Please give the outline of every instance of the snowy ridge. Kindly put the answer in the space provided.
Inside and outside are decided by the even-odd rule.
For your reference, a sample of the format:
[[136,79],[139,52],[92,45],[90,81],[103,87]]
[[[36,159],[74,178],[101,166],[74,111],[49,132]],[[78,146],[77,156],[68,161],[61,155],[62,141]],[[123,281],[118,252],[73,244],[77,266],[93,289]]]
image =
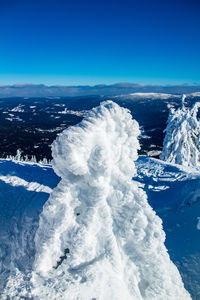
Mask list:
[[186,166],[200,167],[200,123],[197,118],[197,114],[200,104],[196,102],[192,109],[186,108],[184,105],[185,95],[183,95],[182,100],[182,107],[177,109],[170,109],[170,111],[167,123],[165,139],[164,138],[163,150],[160,156],[161,159],[170,162]]
[[127,110],[108,100],[89,112],[88,116],[78,125],[65,130],[56,140],[53,144],[53,167],[55,171],[62,179],[45,204],[40,216],[39,227],[35,236],[36,254],[32,279],[34,299],[59,299],[82,300],[89,299],[108,300],[113,299],[117,300],[126,299],[139,300],[143,299],[154,300],[191,299],[189,295],[184,288],[181,278],[175,266],[170,260],[164,244],[165,237],[160,219],[148,204],[145,192],[140,189],[138,183],[132,181],[132,177],[137,173],[134,162],[137,158],[139,127],[136,121],[132,120],[131,116]]
[[[116,96],[114,97],[120,98],[137,99],[141,98],[145,99],[162,99],[164,100],[172,98],[180,98],[181,96],[182,95],[174,94],[164,93],[142,92],[134,92],[136,93],[125,94]],[[187,97],[200,97],[200,92],[193,92],[195,93],[191,93],[187,94]]]
[[121,98],[125,98],[136,99],[141,98],[145,99],[143,98],[154,99],[163,99],[178,98],[181,96],[179,95],[163,93],[150,93],[146,92],[148,93],[134,93],[122,95],[116,96],[116,97]]
[[16,176],[0,176],[0,180],[4,181],[4,182],[9,184],[13,186],[21,186],[25,187],[28,191],[31,191],[42,192],[50,194],[52,190],[52,189],[47,186],[42,185],[36,182],[28,182],[23,179],[20,178]]
[[200,97],[200,92],[196,92],[189,94],[190,95],[196,97]]

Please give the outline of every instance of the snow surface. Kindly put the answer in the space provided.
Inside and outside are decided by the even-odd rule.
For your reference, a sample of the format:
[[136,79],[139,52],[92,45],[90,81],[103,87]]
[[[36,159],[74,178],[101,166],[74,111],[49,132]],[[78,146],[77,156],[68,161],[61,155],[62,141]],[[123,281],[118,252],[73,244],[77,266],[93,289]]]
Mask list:
[[70,110],[69,110],[66,108],[62,111],[57,112],[60,114],[70,114],[78,116],[82,116],[83,117],[87,115],[87,110],[78,111]]
[[168,116],[167,126],[165,130],[166,134],[164,139],[163,150],[160,156],[161,159],[170,162],[186,166],[200,167],[200,123],[197,118],[197,114],[200,103],[196,103],[191,109],[184,106],[184,101],[187,96],[183,95],[181,104],[182,104],[181,108],[176,109],[170,109],[169,118]]
[[[162,99],[164,100],[172,98],[179,98],[182,96],[177,94],[159,93],[155,93],[141,92],[137,92],[135,93],[126,94],[122,95],[115,96],[113,97],[122,98],[139,99],[139,98],[143,99],[147,98],[150,99]],[[200,97],[200,92],[196,92],[192,93],[189,93],[185,96],[190,97]]]
[[30,275],[35,253],[34,236],[38,227],[39,215],[42,209],[43,204],[47,201],[50,192],[56,185],[59,180],[50,167],[45,165],[24,164],[5,160],[0,160],[0,242],[0,299],[24,299],[23,296],[27,299],[31,299],[30,286]]
[[10,184],[12,186],[22,186],[26,188],[26,190],[31,191],[41,192],[48,193],[50,194],[52,190],[47,186],[42,185],[36,182],[28,182],[23,179],[20,178],[16,176],[6,175],[8,176],[0,176],[0,180],[5,182],[6,183]]
[[136,121],[132,120],[130,113],[111,101],[107,101],[89,112],[87,117],[79,124],[66,130],[57,138],[52,147],[53,159],[53,167],[56,173],[61,177],[61,181],[51,194],[44,206],[40,216],[39,227],[36,233],[35,242],[36,252],[32,275],[32,294],[35,299],[78,299],[83,300],[88,299],[111,300],[132,299],[136,300],[145,299],[151,300],[162,299],[191,299],[189,295],[184,288],[179,272],[170,259],[164,244],[165,236],[160,219],[148,204],[146,195],[139,184],[131,179],[137,172],[134,162],[137,158],[139,127]]
[[[200,279],[199,275],[200,263],[199,240],[200,236],[200,232],[197,228],[197,219],[200,215],[200,173],[194,169],[171,164],[158,160],[142,156],[136,161],[136,165],[138,172],[134,179],[139,181],[148,195],[148,200],[155,210],[163,220],[163,224],[166,235],[166,245],[172,260],[176,263],[182,276],[185,286],[191,294],[193,300],[199,300],[200,296]],[[42,208],[43,203],[47,200],[49,194],[33,191],[31,192],[21,186],[15,187],[0,180],[0,186],[1,190],[0,197],[0,218],[1,222],[0,231],[0,289],[1,299],[23,299],[21,295],[29,299],[33,299],[30,288],[30,273],[34,257],[35,249],[33,238],[38,225],[38,216]],[[59,180],[52,170],[51,166],[38,165],[1,160],[0,163],[0,176],[7,176],[11,174],[28,182],[34,182],[37,177],[37,182],[51,188],[55,187]],[[164,190],[158,187],[168,187]]]
[[200,217],[197,217],[197,230],[200,230]]
[[190,95],[196,97],[200,97],[200,92],[196,92],[189,94]]
[[195,168],[182,166],[164,162],[164,161],[143,156],[137,160],[136,165],[138,174],[134,179],[138,181],[143,185],[148,197],[149,203],[161,218],[163,222],[163,227],[166,234],[166,241],[165,243],[171,258],[178,268],[183,279],[185,287],[191,294],[193,300],[200,300],[200,278],[199,274],[200,266],[200,249],[199,245],[200,235],[198,228],[200,212],[200,172]]
[[20,104],[18,106],[11,109],[12,112],[24,112],[24,108],[23,110],[24,105]]

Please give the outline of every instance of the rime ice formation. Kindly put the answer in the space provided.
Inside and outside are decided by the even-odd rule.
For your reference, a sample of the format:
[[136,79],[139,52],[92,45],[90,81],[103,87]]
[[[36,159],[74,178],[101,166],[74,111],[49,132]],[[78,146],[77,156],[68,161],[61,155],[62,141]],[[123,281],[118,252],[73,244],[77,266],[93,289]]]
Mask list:
[[35,237],[36,255],[32,277],[33,292],[34,299],[99,300],[131,300],[164,300],[176,300],[191,299],[189,295],[184,288],[181,278],[177,269],[170,259],[164,244],[165,236],[160,219],[148,204],[146,194],[132,178],[137,173],[134,162],[137,158],[139,127],[137,122],[132,119],[129,112],[110,101],[101,103],[99,107],[92,109],[81,123],[67,129],[57,138],[52,147],[53,157],[53,167],[56,173],[61,177],[61,181],[51,194],[49,199],[45,204],[40,217],[39,227]]
[[197,114],[200,103],[196,103],[191,110],[185,107],[184,102],[186,97],[184,94],[181,102],[182,106],[176,110],[171,108],[169,115],[166,129],[165,130],[166,134],[164,140],[163,150],[160,156],[162,160],[186,166],[200,167],[200,123],[197,118]]

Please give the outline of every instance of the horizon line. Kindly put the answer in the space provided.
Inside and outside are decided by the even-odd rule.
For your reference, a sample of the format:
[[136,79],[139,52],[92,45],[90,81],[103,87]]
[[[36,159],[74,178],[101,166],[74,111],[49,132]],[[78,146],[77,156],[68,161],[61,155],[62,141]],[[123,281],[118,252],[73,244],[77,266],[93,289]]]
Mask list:
[[143,87],[147,86],[152,87],[156,87],[154,86],[161,87],[167,87],[180,86],[185,87],[189,86],[194,87],[200,86],[200,83],[196,82],[192,83],[186,83],[188,82],[182,83],[171,83],[161,84],[143,83],[129,82],[124,81],[124,82],[107,83],[89,84],[53,84],[37,83],[27,82],[4,84],[0,83],[0,88],[7,87],[19,87],[17,88],[24,87],[32,87],[36,86],[47,87],[101,87],[118,86],[122,87],[122,86],[126,87],[130,86]]

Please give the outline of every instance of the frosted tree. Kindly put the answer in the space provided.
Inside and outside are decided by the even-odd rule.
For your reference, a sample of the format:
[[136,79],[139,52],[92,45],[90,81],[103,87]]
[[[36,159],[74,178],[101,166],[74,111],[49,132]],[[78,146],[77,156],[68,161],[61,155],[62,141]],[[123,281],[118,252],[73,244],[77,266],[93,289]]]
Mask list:
[[134,162],[137,158],[139,127],[137,122],[131,118],[129,111],[120,107],[111,101],[101,103],[99,107],[92,109],[84,120],[76,126],[68,128],[57,138],[52,147],[53,161],[53,167],[56,173],[61,177],[61,181],[53,191],[45,205],[40,216],[39,227],[35,236],[36,254],[32,277],[33,295],[34,299],[99,300],[132,300],[173,300],[191,299],[189,295],[184,288],[181,278],[177,269],[170,259],[164,244],[165,236],[160,219],[148,204],[146,194],[138,184],[131,178],[137,173]]
[[181,102],[182,106],[176,110],[175,109],[171,109],[168,117],[167,126],[165,130],[166,134],[164,139],[163,150],[160,156],[161,159],[170,162],[186,166],[200,167],[200,123],[197,118],[197,114],[200,103],[196,103],[191,109],[186,107],[184,103],[186,97],[184,94]]

